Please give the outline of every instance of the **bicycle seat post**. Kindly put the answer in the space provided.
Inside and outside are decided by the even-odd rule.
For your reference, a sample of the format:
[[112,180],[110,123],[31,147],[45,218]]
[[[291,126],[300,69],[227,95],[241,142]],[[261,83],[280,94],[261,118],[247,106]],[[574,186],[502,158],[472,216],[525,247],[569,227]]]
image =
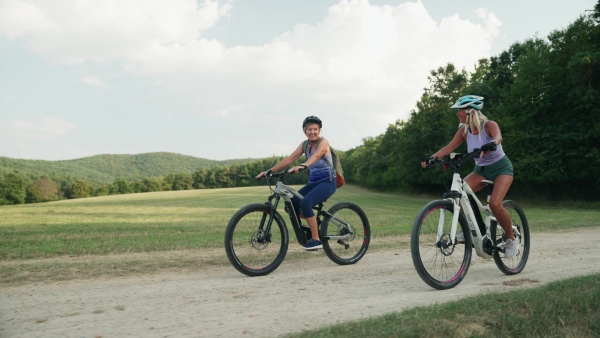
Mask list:
[[489,180],[482,180],[481,182],[488,188],[487,201],[488,205],[490,202],[491,196],[493,189],[494,182]]

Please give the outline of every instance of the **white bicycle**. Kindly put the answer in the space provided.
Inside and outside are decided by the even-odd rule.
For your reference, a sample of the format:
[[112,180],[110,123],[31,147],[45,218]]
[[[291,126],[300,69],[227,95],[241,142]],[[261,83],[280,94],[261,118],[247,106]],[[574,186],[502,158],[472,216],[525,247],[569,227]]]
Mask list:
[[[478,256],[487,259],[493,258],[498,268],[507,275],[519,274],[526,265],[530,248],[530,235],[528,221],[522,208],[515,201],[506,200],[502,203],[510,215],[514,235],[519,244],[518,254],[509,259],[504,257],[506,238],[504,231],[493,215],[489,205],[489,200],[494,182],[487,180],[482,181],[489,190],[487,204],[483,205],[469,186],[460,176],[459,171],[461,164],[479,156],[481,150],[476,148],[473,152],[463,155],[454,153],[442,159],[429,160],[427,167],[435,167],[441,164],[446,168],[452,168],[454,172],[450,191],[443,195],[443,199],[431,201],[421,209],[414,222],[411,237],[411,252],[414,265],[421,279],[433,288],[441,290],[453,288],[463,280],[470,265],[473,247]],[[465,243],[458,238],[461,230]],[[485,213],[484,221],[481,212]]]

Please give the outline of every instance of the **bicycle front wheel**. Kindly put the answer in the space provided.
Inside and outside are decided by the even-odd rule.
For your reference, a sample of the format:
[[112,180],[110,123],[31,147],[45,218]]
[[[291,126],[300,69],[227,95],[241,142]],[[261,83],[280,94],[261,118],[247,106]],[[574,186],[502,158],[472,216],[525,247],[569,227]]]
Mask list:
[[510,216],[511,222],[513,229],[513,233],[519,244],[519,248],[517,254],[511,258],[504,258],[503,245],[506,241],[506,236],[504,231],[499,224],[495,227],[491,227],[490,232],[495,247],[497,248],[494,253],[493,258],[498,268],[504,273],[508,275],[514,275],[520,273],[524,268],[527,262],[530,248],[530,235],[528,221],[522,208],[515,201],[509,200],[504,200],[503,205]]
[[266,232],[266,226],[271,215],[269,206],[265,204],[252,204],[242,208],[233,215],[227,226],[224,241],[226,254],[232,265],[240,272],[250,277],[267,275],[276,269],[282,262],[287,252],[289,239],[287,229],[284,221],[279,213],[275,212],[270,232]]
[[411,235],[411,254],[415,268],[423,281],[430,286],[436,289],[443,290],[452,288],[459,284],[465,277],[470,264],[472,253],[472,241],[468,225],[463,215],[459,215],[459,226],[456,232],[462,231],[464,235],[464,243],[457,243],[456,238],[450,238],[454,208],[452,202],[445,200],[436,200],[429,203],[421,209],[414,222]]
[[347,265],[356,263],[364,256],[368,248],[370,241],[370,225],[367,217],[363,210],[356,204],[348,202],[341,202],[332,206],[328,211],[332,216],[326,217],[321,226],[321,237],[338,236],[344,236],[344,239],[322,240],[323,249],[327,256],[334,262],[341,265]]

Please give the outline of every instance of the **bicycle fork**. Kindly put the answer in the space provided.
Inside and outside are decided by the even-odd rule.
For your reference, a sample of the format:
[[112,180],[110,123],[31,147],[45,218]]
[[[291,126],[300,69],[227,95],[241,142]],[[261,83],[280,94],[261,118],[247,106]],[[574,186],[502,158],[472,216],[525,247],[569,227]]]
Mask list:
[[[460,211],[460,207],[458,198],[452,198],[453,206],[452,225],[450,231],[450,238],[443,239],[445,233],[444,225],[445,227],[446,209],[441,209],[440,216],[438,224],[437,238],[436,242],[443,246],[449,246],[456,245],[456,237],[458,221]],[[445,243],[440,243],[444,239]]]

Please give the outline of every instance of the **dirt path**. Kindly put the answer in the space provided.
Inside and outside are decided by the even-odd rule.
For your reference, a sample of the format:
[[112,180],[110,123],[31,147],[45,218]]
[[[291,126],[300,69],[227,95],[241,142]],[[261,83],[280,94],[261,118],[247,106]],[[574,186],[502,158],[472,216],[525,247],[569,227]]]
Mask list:
[[505,291],[539,285],[563,278],[600,272],[600,265],[596,262],[600,254],[600,227],[550,234],[534,233],[531,238],[533,243],[528,265],[520,275],[506,276],[497,269],[493,261],[485,261],[475,256],[467,276],[457,288],[445,291],[433,290],[421,281],[413,267],[409,249],[370,253],[354,266],[339,266],[329,261],[322,251],[307,254],[314,258],[295,264],[284,262],[275,272],[265,277],[250,278],[240,274],[230,266],[215,268],[193,273],[161,274],[87,281],[75,281],[7,287],[0,289],[0,337],[252,337],[272,337],[341,322],[379,315],[416,306],[448,301],[472,295],[494,291]]

